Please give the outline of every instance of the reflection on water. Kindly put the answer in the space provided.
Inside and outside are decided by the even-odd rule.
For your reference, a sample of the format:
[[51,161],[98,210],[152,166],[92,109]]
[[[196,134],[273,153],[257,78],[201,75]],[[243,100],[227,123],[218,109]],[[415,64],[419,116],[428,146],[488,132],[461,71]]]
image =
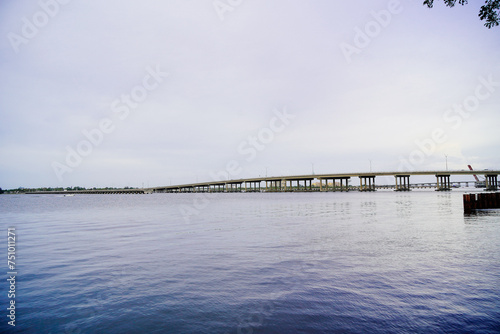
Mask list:
[[412,213],[412,206],[411,197],[409,194],[405,193],[399,193],[396,198],[397,212],[397,214],[399,218],[403,218],[410,217]]
[[452,194],[448,192],[439,192],[438,197],[438,202],[437,200],[438,205],[438,209],[440,213],[440,214],[444,215],[453,213],[452,212]]
[[364,201],[366,202],[361,202],[361,206],[360,210],[361,214],[364,218],[372,218],[376,216],[376,211],[377,213],[376,207],[377,205],[375,201]]

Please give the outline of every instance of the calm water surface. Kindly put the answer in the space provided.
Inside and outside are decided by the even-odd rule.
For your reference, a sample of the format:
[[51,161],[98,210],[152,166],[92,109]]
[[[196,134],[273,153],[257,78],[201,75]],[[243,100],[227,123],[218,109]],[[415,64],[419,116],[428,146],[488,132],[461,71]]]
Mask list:
[[[432,191],[358,193],[192,194],[39,196],[19,195],[0,196],[0,222],[4,237],[0,244],[0,257],[7,259],[7,227],[15,227],[17,236],[16,328],[7,325],[7,283],[1,285],[0,302],[2,311],[0,333],[377,333],[500,333],[500,212],[494,210],[466,217],[462,210],[462,192],[454,190],[451,194]],[[4,260],[2,277],[6,277],[7,264]]]

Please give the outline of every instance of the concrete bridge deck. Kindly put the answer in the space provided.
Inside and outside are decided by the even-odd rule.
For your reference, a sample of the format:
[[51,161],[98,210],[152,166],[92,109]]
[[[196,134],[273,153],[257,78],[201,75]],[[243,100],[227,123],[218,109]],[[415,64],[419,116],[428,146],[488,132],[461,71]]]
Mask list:
[[436,178],[435,186],[437,190],[444,191],[451,190],[452,186],[450,178],[453,175],[484,175],[486,182],[486,188],[490,190],[498,190],[498,177],[500,170],[494,170],[472,171],[468,170],[446,171],[436,171],[388,172],[351,173],[314,174],[285,176],[262,177],[256,178],[239,179],[223,181],[224,180],[170,186],[150,188],[151,192],[217,192],[264,191],[273,192],[271,191],[313,190],[313,181],[318,180],[320,191],[345,191],[352,190],[353,186],[348,184],[351,178],[356,177],[360,179],[360,185],[355,187],[362,191],[374,191],[378,188],[375,183],[376,176],[393,176],[395,179],[394,189],[400,191],[407,191],[415,187],[409,183],[410,176],[423,176],[434,175]]

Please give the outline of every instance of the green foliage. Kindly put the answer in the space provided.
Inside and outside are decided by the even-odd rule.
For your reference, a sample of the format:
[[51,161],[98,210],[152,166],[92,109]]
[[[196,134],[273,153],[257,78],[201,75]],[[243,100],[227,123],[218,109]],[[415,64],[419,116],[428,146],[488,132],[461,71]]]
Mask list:
[[[445,6],[453,7],[456,3],[457,0],[444,0],[444,3],[447,5]],[[430,8],[434,7],[433,6],[434,0],[425,0],[424,3],[424,5],[426,5]],[[459,0],[459,4],[464,5],[468,3],[468,0]]]
[[[488,28],[491,28],[500,24],[500,0],[485,0],[485,4],[481,8],[478,16],[482,20],[486,21],[484,25]],[[454,7],[457,1],[457,0],[447,0],[443,0],[446,6],[450,7]],[[435,0],[424,0],[423,4],[432,9]],[[458,0],[458,4],[463,5],[468,4],[468,0]]]
[[1,187],[0,189],[0,194],[3,194],[4,192]]

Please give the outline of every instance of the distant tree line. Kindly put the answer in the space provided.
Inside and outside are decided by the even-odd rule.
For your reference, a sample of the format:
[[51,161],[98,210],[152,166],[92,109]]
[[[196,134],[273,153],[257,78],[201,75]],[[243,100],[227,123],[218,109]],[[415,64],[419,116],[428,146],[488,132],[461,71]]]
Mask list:
[[30,192],[49,192],[53,191],[57,192],[64,191],[70,191],[93,190],[105,190],[128,189],[136,189],[138,188],[130,187],[120,188],[112,187],[98,188],[94,187],[92,188],[88,188],[77,186],[73,187],[50,187],[32,188],[28,188],[20,187],[15,189],[11,189],[3,190],[0,187],[0,194],[6,193],[7,194],[27,193]]

